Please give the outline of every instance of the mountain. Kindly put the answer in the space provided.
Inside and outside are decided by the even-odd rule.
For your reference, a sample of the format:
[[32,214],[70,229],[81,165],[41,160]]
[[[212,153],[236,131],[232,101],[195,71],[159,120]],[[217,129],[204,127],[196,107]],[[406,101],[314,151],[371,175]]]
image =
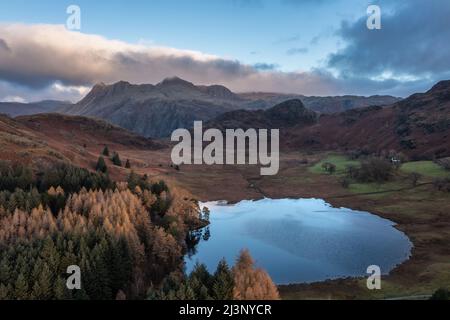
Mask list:
[[241,129],[258,128],[286,128],[296,126],[312,125],[318,122],[318,114],[311,110],[307,109],[299,99],[293,99],[281,103],[267,110],[239,110],[228,112],[206,123],[205,127],[222,129],[220,130],[243,128]]
[[111,85],[97,84],[86,97],[76,104],[60,110],[66,114],[89,116],[104,119],[140,134],[149,137],[167,137],[177,128],[190,128],[195,120],[207,120],[227,111],[235,110],[243,100],[223,86],[198,86],[178,78],[169,78],[156,85],[133,85],[127,82],[121,82]]
[[321,115],[317,123],[308,127],[300,126],[288,129],[283,140],[286,147],[296,149],[300,148],[333,149],[337,148],[350,150],[355,149],[364,149],[370,152],[377,152],[393,149],[403,152],[414,159],[431,159],[435,157],[450,157],[450,81],[442,81],[425,93],[415,94],[390,106],[382,107],[378,106],[352,110],[332,115]]
[[265,109],[287,100],[298,99],[302,101],[307,108],[319,113],[336,113],[354,109],[363,108],[371,106],[377,106],[390,105],[402,100],[399,98],[383,95],[377,95],[368,97],[347,95],[343,96],[332,96],[326,97],[308,96],[291,94],[267,93],[244,93],[240,94],[240,97],[248,101],[247,106],[256,108]]
[[5,102],[0,102],[0,114],[6,114],[12,117],[23,115],[27,115],[53,112],[62,108],[68,107],[72,103],[68,102],[49,100],[44,101],[29,103]]
[[[191,128],[195,120],[208,121],[229,111],[267,109],[286,100],[291,100],[291,96],[278,94],[237,94],[220,85],[198,86],[176,77],[166,79],[156,85],[145,84],[135,85],[123,81],[110,85],[106,85],[102,83],[95,85],[85,98],[76,104],[57,110],[70,115],[79,115],[100,118],[148,137],[168,137],[176,128]],[[375,104],[389,104],[399,99],[391,97],[331,97],[325,98],[315,97],[313,98],[305,98],[305,106],[320,112],[336,112],[343,109],[364,107]]]

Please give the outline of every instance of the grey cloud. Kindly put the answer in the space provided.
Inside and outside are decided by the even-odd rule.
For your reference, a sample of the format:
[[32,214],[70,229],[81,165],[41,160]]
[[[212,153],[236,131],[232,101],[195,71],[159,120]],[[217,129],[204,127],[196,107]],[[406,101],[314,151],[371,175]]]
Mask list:
[[[447,77],[450,71],[450,2],[435,0],[426,1],[416,0],[411,0],[397,7],[392,14],[385,13],[382,17],[382,30],[367,30],[366,25],[366,16],[353,23],[344,22],[338,33],[348,44],[345,48],[330,56],[328,66],[334,68],[346,76],[362,75],[368,77],[376,77],[387,73],[396,78],[407,76],[425,78],[433,77],[438,78]],[[380,2],[383,14],[384,2]]]
[[11,52],[11,50],[5,40],[4,40],[0,38],[0,50],[2,50],[7,52]]
[[[280,72],[275,65],[263,63],[252,66],[244,64],[236,60],[226,59],[197,52],[179,50],[171,48],[147,47],[134,45],[97,36],[67,31],[63,26],[45,25],[0,25],[0,34],[15,55],[10,55],[4,50],[0,50],[0,81],[4,81],[0,93],[0,99],[10,96],[20,96],[28,100],[58,98],[77,100],[84,93],[78,87],[88,87],[97,82],[111,83],[121,80],[137,83],[156,83],[169,76],[175,75],[198,84],[222,84],[237,92],[248,91],[266,91],[312,95],[365,94],[389,94],[404,95],[409,93],[407,85],[418,86],[416,82],[380,81],[373,81],[344,74],[337,78],[327,71],[319,69],[308,72]],[[34,40],[39,37],[42,41],[38,42]]]
[[264,71],[275,70],[280,67],[278,66],[280,65],[268,63],[257,63],[253,65],[254,68],[258,70]]

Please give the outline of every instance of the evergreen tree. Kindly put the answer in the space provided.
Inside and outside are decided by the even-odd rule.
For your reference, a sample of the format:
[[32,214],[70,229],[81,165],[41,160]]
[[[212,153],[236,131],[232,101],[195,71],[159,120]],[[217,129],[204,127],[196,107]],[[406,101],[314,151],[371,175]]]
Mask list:
[[0,283],[0,301],[7,300],[10,298],[10,288],[3,283]]
[[194,268],[189,277],[189,285],[194,292],[198,300],[207,300],[211,299],[210,291],[209,288],[211,288],[213,279],[209,273],[205,265],[197,263]]
[[227,264],[225,259],[222,259],[219,263],[216,271],[213,276],[212,293],[212,298],[216,300],[233,300],[233,295],[234,281],[233,274]]
[[111,159],[112,163],[117,166],[122,166],[122,162],[121,161],[118,153],[116,151]]
[[107,167],[104,158],[101,156],[100,156],[97,162],[96,167],[96,171],[104,173],[107,173]]
[[129,159],[126,160],[125,168],[130,169],[131,168],[131,164]]
[[108,146],[105,146],[103,150],[102,155],[106,157],[109,157],[110,153],[109,152]]
[[15,283],[14,288],[14,298],[18,300],[27,300],[29,297],[28,289],[28,285],[25,277],[23,273],[20,273]]
[[56,300],[70,300],[72,297],[70,292],[71,291],[67,289],[66,282],[62,277],[58,277],[55,284],[54,288],[54,292],[53,294]]
[[32,295],[33,299],[45,300],[49,300],[52,296],[52,284],[53,286],[52,279],[52,275],[48,266],[46,263],[44,263],[39,275],[38,280],[34,283],[33,288]]
[[5,255],[1,261],[0,262],[0,283],[4,284],[9,282],[8,281],[10,280],[11,272],[12,270],[6,255]]

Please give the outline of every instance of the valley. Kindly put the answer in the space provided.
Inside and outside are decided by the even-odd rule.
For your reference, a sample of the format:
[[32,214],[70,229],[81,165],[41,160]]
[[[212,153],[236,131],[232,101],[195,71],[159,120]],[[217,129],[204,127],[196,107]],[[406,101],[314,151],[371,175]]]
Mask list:
[[[412,257],[396,268],[387,276],[383,276],[383,290],[370,291],[365,288],[365,278],[340,279],[308,284],[282,285],[278,287],[282,299],[383,299],[407,296],[429,295],[444,284],[450,283],[450,254],[448,246],[450,239],[450,198],[448,192],[437,189],[435,179],[450,175],[431,160],[414,161],[430,154],[448,156],[447,140],[443,140],[448,129],[440,125],[436,133],[427,129],[421,131],[417,128],[429,128],[435,119],[440,123],[448,119],[445,106],[448,100],[441,90],[448,90],[448,86],[439,86],[425,95],[414,96],[390,108],[371,108],[347,112],[333,116],[317,116],[306,111],[302,105],[293,103],[276,107],[267,113],[276,117],[252,117],[252,110],[247,118],[234,116],[234,112],[223,116],[227,118],[226,127],[251,127],[251,119],[258,121],[272,121],[281,128],[280,170],[276,176],[261,176],[257,165],[173,165],[170,155],[173,144],[165,139],[151,139],[140,136],[101,120],[57,114],[44,114],[19,117],[15,119],[4,116],[0,117],[2,160],[24,163],[38,170],[49,166],[53,163],[68,163],[94,172],[96,162],[106,146],[113,152],[119,154],[123,161],[128,160],[131,168],[116,166],[106,158],[109,176],[117,181],[125,181],[131,172],[149,178],[153,183],[163,179],[180,205],[192,198],[201,201],[227,200],[232,203],[265,198],[280,199],[322,199],[334,206],[369,212],[395,222],[397,229],[405,233],[413,243]],[[343,181],[349,165],[358,166],[374,152],[377,156],[389,158],[389,149],[397,147],[395,157],[404,157],[404,162],[388,181],[377,182]],[[409,131],[420,142],[412,149],[400,143],[393,127],[392,116],[398,110],[416,115],[423,114],[420,119],[408,116]],[[365,121],[382,121],[385,125],[376,130],[385,130],[383,142],[377,145],[379,131],[371,132]],[[324,169],[324,163],[332,163],[336,170],[331,174]],[[334,144],[331,135],[332,130],[351,133],[338,135]],[[305,144],[307,136],[317,138],[320,144]],[[418,181],[412,184],[410,175],[412,171],[419,173]],[[436,108],[442,112],[423,113],[424,108]],[[374,140],[361,141],[361,135],[372,135]],[[427,100],[426,106],[421,102],[419,108],[413,108],[415,101]],[[292,113],[297,114],[296,122],[290,123]],[[323,142],[326,136],[330,143]],[[346,121],[351,116],[353,121]]]

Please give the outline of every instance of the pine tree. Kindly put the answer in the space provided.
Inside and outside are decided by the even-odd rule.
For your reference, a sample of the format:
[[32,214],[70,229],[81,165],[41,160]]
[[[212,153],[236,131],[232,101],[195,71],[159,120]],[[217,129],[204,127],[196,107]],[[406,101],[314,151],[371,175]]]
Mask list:
[[67,289],[66,282],[62,277],[58,277],[54,286],[54,291],[53,293],[56,300],[69,300],[72,298],[71,295],[70,290]]
[[225,259],[222,259],[219,263],[216,271],[213,277],[212,294],[212,298],[216,300],[233,300],[233,295],[234,281],[233,274],[227,264]]
[[10,287],[6,286],[2,283],[0,283],[0,301],[6,300],[10,299]]
[[130,169],[131,168],[131,164],[129,159],[126,160],[125,168]]
[[44,264],[40,272],[38,279],[35,283],[33,287],[32,295],[33,299],[45,300],[49,300],[52,296],[52,275],[49,268],[47,264]]
[[207,300],[211,298],[208,288],[211,288],[212,283],[213,279],[209,273],[205,265],[203,264],[196,264],[194,268],[189,277],[189,285],[194,292],[198,300]]
[[108,146],[105,146],[102,153],[103,156],[109,157],[110,153],[109,152]]
[[107,173],[107,167],[104,158],[101,156],[100,156],[97,162],[96,167],[96,171],[104,173]]
[[28,289],[28,285],[26,281],[26,279],[23,273],[20,273],[15,283],[14,288],[14,298],[18,300],[27,300],[29,297]]
[[2,260],[0,262],[0,283],[7,284],[10,279],[10,277],[12,269],[6,256],[4,256]]
[[117,166],[122,166],[122,162],[121,161],[118,153],[116,151],[111,159],[112,163]]

